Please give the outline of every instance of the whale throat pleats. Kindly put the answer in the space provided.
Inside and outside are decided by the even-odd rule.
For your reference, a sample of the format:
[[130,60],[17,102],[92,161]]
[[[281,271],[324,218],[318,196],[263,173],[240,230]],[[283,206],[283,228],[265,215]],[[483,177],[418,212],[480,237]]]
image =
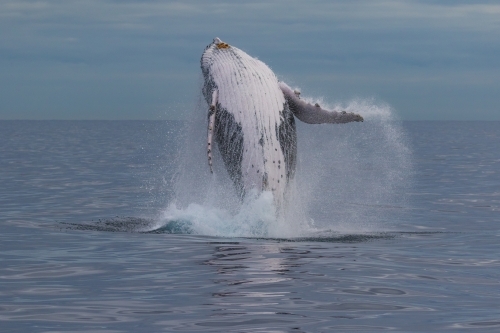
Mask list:
[[296,134],[294,117],[280,88],[276,76],[267,65],[233,46],[225,44],[219,47],[215,42],[206,48],[201,60],[201,66],[205,81],[203,91],[207,104],[211,103],[214,90],[217,90],[217,99],[214,136],[221,154],[224,165],[240,196],[243,197],[248,190],[252,189],[273,191],[275,200],[278,204],[282,202],[288,181],[293,177],[296,161]]

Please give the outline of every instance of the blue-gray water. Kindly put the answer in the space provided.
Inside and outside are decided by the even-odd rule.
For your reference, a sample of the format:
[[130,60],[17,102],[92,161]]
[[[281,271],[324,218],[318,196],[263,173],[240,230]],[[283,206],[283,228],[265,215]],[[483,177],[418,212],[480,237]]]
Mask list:
[[[0,121],[0,332],[344,332],[368,332],[387,330],[398,332],[462,331],[499,332],[500,324],[500,122],[405,122],[394,127],[368,121],[361,124],[341,126],[299,126],[299,150],[298,191],[302,192],[308,230],[283,227],[273,229],[272,221],[254,225],[252,230],[242,228],[249,216],[231,221],[231,208],[226,211],[216,204],[187,206],[192,191],[202,191],[188,181],[196,177],[188,171],[199,166],[182,162],[185,155],[196,154],[184,141],[191,135],[181,122],[103,121]],[[261,207],[256,204],[245,215],[251,215]],[[200,168],[207,168],[203,156]]]

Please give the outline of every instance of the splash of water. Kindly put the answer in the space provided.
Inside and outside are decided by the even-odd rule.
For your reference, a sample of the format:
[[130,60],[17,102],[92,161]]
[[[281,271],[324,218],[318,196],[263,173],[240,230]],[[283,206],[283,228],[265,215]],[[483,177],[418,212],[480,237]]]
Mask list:
[[164,211],[158,222],[157,229],[163,228],[164,232],[175,233],[183,233],[230,237],[297,237],[298,235],[307,234],[310,230],[302,230],[294,232],[290,231],[285,219],[276,217],[274,203],[272,193],[268,191],[258,193],[254,189],[246,196],[244,202],[240,204],[240,209],[236,214],[231,214],[229,210],[211,205],[203,205],[195,203],[191,203],[185,208],[178,208],[177,203],[171,203],[168,208]]
[[329,109],[360,113],[365,119],[365,123],[338,125],[309,125],[298,122],[298,164],[295,178],[290,185],[287,210],[283,216],[276,217],[271,192],[250,192],[242,203],[237,196],[217,148],[213,156],[214,174],[210,173],[206,159],[206,107],[200,98],[196,113],[187,124],[185,132],[186,143],[180,153],[175,183],[175,198],[160,215],[155,227],[169,232],[232,237],[306,237],[332,231],[346,233],[378,232],[389,227],[395,222],[406,204],[404,194],[411,183],[411,154],[400,122],[395,119],[393,110],[387,105],[378,104],[371,100],[355,100],[343,105],[326,105]]
[[360,113],[366,120],[361,124],[350,124],[338,126],[326,124],[317,126],[314,130],[305,124],[299,124],[298,132],[299,168],[297,174],[298,187],[308,190],[308,216],[314,219],[317,227],[345,233],[373,232],[392,228],[402,216],[408,203],[405,195],[412,183],[412,169],[411,152],[401,123],[395,116],[390,106],[376,103],[372,100],[359,100],[351,101],[344,105],[326,106],[334,110]]

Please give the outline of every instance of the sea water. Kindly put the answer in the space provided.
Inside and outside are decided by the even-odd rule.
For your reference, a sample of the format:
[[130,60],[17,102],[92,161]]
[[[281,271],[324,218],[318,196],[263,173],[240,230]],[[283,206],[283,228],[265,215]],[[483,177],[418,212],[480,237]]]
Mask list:
[[365,123],[338,125],[298,125],[298,165],[295,179],[291,186],[289,212],[284,218],[275,218],[271,193],[250,193],[243,203],[236,199],[219,155],[215,156],[213,176],[209,171],[206,159],[204,117],[188,122],[166,121],[0,121],[0,332],[370,332],[386,330],[401,332],[460,331],[500,332],[500,122],[397,122],[388,107],[358,101],[342,108],[364,109]]

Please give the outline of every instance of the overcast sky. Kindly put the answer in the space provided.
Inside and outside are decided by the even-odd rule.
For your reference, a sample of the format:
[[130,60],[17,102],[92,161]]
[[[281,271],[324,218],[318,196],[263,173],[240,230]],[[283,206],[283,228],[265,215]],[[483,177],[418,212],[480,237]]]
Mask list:
[[200,57],[205,47],[216,36],[267,63],[281,79],[293,86],[299,86],[305,96],[320,97],[331,103],[346,102],[354,98],[371,98],[390,105],[403,120],[500,120],[500,1],[429,0],[385,1],[362,0],[338,1],[285,0],[229,1],[185,0],[181,1],[89,0],[50,0],[44,1],[0,0],[0,119],[184,119],[196,105],[201,80]]

